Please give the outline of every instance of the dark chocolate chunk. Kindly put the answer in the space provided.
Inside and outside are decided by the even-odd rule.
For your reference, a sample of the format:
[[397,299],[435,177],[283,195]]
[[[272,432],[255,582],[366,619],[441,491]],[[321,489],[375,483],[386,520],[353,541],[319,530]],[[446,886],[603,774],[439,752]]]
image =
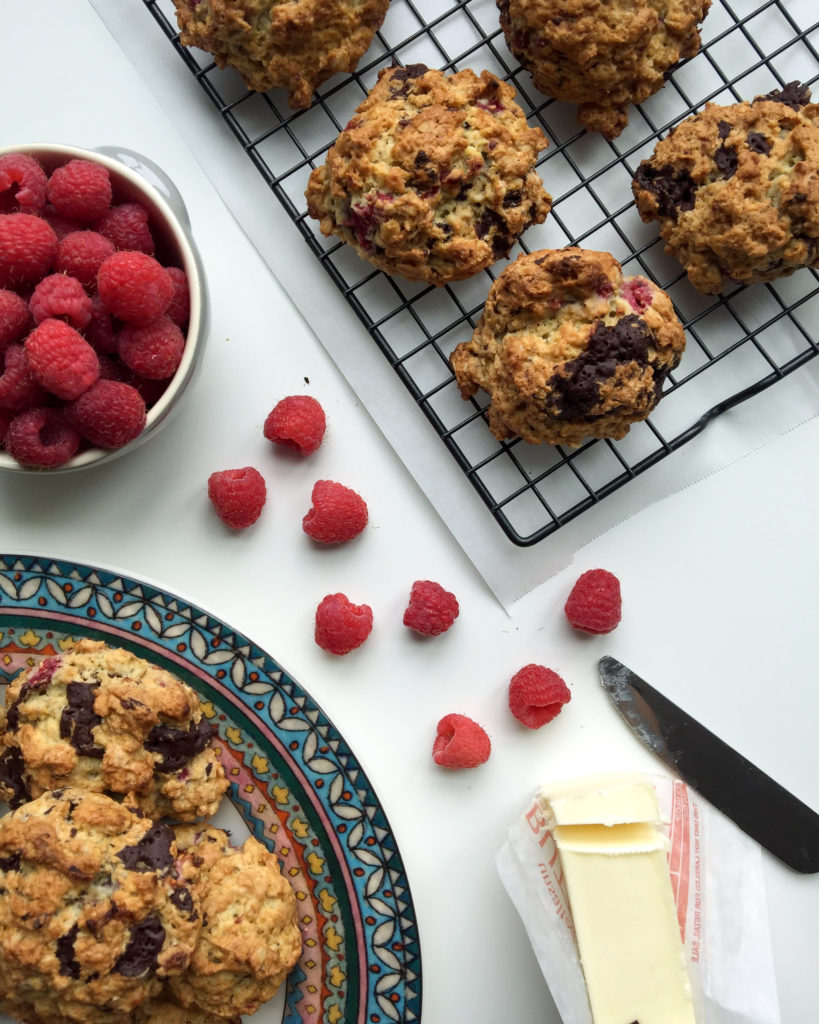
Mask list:
[[797,81],[792,81],[784,86],[782,90],[773,90],[761,97],[757,97],[755,101],[760,99],[765,100],[771,100],[782,103],[787,106],[795,110],[798,110],[809,102],[811,94],[809,87]]
[[714,158],[717,168],[721,171],[724,178],[729,179],[735,174],[737,168],[738,162],[737,150],[732,146],[726,146],[723,144],[716,152]]
[[165,931],[158,915],[150,915],[132,928],[130,938],[126,947],[114,966],[113,970],[127,977],[139,977],[147,972],[156,970],[158,963],[158,956],[162,949],[165,937]]
[[79,926],[75,923],[67,933],[56,940],[56,953],[60,966],[60,974],[75,979],[79,978],[81,967],[74,955],[74,948]]
[[506,223],[503,217],[493,210],[487,209],[482,212],[475,222],[475,231],[478,238],[482,238],[490,231],[493,226],[500,229],[505,229]]
[[725,121],[720,120],[717,125],[718,131],[718,137],[722,140],[728,137],[732,129],[732,125]]
[[502,204],[503,208],[515,207],[521,204],[522,200],[522,189],[515,189],[506,193],[503,199]]
[[612,377],[620,365],[633,361],[642,367],[648,365],[648,351],[653,338],[649,327],[641,317],[630,313],[611,326],[599,321],[591,334],[585,352],[564,365],[563,372],[552,377],[551,382],[558,396],[558,416],[562,418],[581,418],[590,416],[600,397],[600,384]]
[[142,838],[137,844],[125,847],[118,851],[117,856],[129,870],[142,871],[161,870],[169,868],[174,865],[174,857],[171,848],[174,838],[173,833],[169,827],[163,824],[155,824]]
[[186,887],[180,887],[171,894],[170,901],[180,912],[186,914],[189,919],[194,919],[196,915],[195,906],[192,895]]
[[746,144],[751,151],[765,155],[769,155],[771,148],[771,144],[764,134],[757,132],[748,132],[746,138]]
[[66,691],[67,705],[62,711],[59,729],[61,738],[67,739],[80,755],[101,759],[104,753],[104,749],[96,745],[93,734],[94,727],[102,723],[102,718],[93,711],[94,701],[99,684],[90,684],[74,681],[67,684]]
[[213,733],[213,726],[203,717],[197,722],[192,722],[187,730],[180,729],[160,723],[153,727],[146,738],[144,746],[148,751],[160,755],[161,759],[156,766],[155,771],[167,773],[178,771],[196,755],[209,746]]
[[0,754],[0,784],[8,791],[7,799],[10,807],[16,808],[27,802],[30,798],[27,784],[24,777],[25,764],[19,748],[9,747]]
[[656,197],[659,214],[676,218],[679,212],[690,210],[694,207],[695,201],[694,195],[699,186],[692,179],[690,173],[687,169],[678,170],[669,165],[656,169],[649,161],[643,161],[639,166],[635,175],[635,183]]
[[0,871],[7,872],[16,872],[20,870],[21,858],[21,854],[18,852],[14,852],[4,857],[0,858]]
[[[391,69],[390,76],[391,87],[390,92],[390,98],[405,97],[413,90],[413,80],[422,77],[429,69],[426,65],[419,63],[402,67],[395,67]],[[392,83],[399,83],[397,86]]]

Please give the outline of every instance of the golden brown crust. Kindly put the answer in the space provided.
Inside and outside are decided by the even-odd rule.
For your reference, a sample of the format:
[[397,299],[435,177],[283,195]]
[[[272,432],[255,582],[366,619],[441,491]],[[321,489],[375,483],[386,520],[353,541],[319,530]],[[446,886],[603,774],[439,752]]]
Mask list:
[[192,857],[179,854],[171,828],[155,824],[140,813],[101,794],[66,788],[37,798],[0,819],[0,1002],[17,1019],[48,1024],[127,1024],[135,1007],[161,990],[163,980],[187,969],[202,923],[195,884],[199,871]]
[[534,166],[547,141],[540,129],[530,127],[515,100],[515,90],[485,70],[479,77],[469,69],[450,75],[418,65],[382,69],[375,85],[327,154],[326,162],[312,171],[306,194],[310,216],[318,220],[323,235],[337,235],[371,263],[389,273],[438,285],[470,277],[506,254],[526,227],[544,220],[552,203]]
[[177,677],[126,651],[91,640],[81,640],[60,655],[47,658],[19,675],[7,688],[0,741],[0,796],[15,805],[26,799],[66,785],[115,794],[132,793],[137,806],[151,817],[171,816],[187,821],[214,813],[227,786],[224,771],[211,745],[211,728],[203,716],[197,694]]
[[642,220],[658,220],[667,251],[682,262],[694,287],[705,293],[716,294],[730,281],[748,284],[773,280],[806,266],[819,266],[819,105],[808,103],[809,93],[794,82],[775,97],[723,106],[711,104],[676,127],[657,145],[651,158],[641,163],[632,186]]
[[590,130],[602,132],[609,140],[619,135],[628,122],[627,105],[642,102],[663,86],[667,72],[680,60],[695,55],[700,45],[699,25],[707,14],[711,0],[530,0],[498,0],[501,25],[511,51],[532,74],[535,86],[550,97],[578,104],[578,119]]
[[240,74],[248,89],[262,92],[280,86],[288,91],[290,107],[308,108],[316,87],[337,73],[353,71],[368,48],[387,11],[388,0],[245,0],[240,4],[233,0],[174,0],[181,43],[211,52],[219,67],[231,66]]
[[187,825],[176,828],[179,847],[198,862],[201,872],[200,893],[205,923],[188,969],[169,982],[169,988],[178,1003],[223,1017],[251,1013],[273,996],[298,960],[302,946],[294,892],[281,873],[276,857],[252,837],[247,838],[241,848],[232,847],[225,831],[208,826]]
[[623,277],[619,263],[610,254],[571,248],[561,250],[543,250],[519,256],[494,282],[472,339],[457,346],[450,360],[464,399],[483,388],[491,397],[488,415],[491,432],[500,439],[519,436],[528,442],[577,446],[590,437],[621,438],[633,422],[644,419],[658,402],[665,375],[679,363],[686,339],[667,294],[643,277]]

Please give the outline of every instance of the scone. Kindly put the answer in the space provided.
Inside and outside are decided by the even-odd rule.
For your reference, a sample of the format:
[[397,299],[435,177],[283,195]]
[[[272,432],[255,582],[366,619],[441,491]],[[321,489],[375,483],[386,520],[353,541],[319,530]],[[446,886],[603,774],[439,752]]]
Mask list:
[[532,75],[535,86],[548,96],[578,105],[578,119],[588,128],[612,140],[622,132],[628,121],[628,105],[642,102],[662,87],[668,74],[680,60],[697,54],[700,46],[699,26],[710,8],[710,0],[518,0],[497,0],[501,24],[509,49]]
[[180,849],[195,860],[201,871],[199,890],[204,919],[204,925],[187,970],[169,980],[169,990],[179,1004],[213,1014],[220,1020],[240,1014],[251,1014],[273,996],[299,958],[302,945],[293,890],[281,873],[276,857],[252,837],[247,838],[241,848],[231,846],[227,833],[211,826],[183,825],[175,829]]
[[202,713],[197,694],[180,679],[125,650],[108,647],[104,643],[83,639],[60,655],[47,658],[17,676],[7,688],[4,708],[0,715],[0,796],[14,807],[49,790],[68,785],[108,794],[132,794],[136,805],[150,817],[168,816],[187,821],[214,813],[227,787],[224,770],[211,744],[213,729]]
[[633,423],[645,419],[659,400],[666,376],[679,362],[685,346],[685,333],[665,292],[643,277],[623,277],[621,266],[610,254],[573,248],[545,250],[519,256],[494,282],[472,339],[457,346],[450,359],[462,396],[467,399],[481,389],[489,393],[488,421],[492,433],[500,440],[518,436],[531,443],[563,444],[576,447],[589,437],[620,439]]
[[632,186],[639,213],[644,221],[658,220],[666,248],[685,268],[692,285],[705,294],[716,294],[730,281],[745,284],[770,281],[804,267],[819,267],[819,105],[810,103],[810,90],[796,82],[752,101],[723,106],[710,104],[675,127],[655,148],[653,155],[639,165]]
[[179,853],[174,835],[169,826],[153,823],[139,812],[104,795],[69,788],[44,794],[0,819],[0,1007],[21,1021],[46,1024],[128,1024],[135,1008],[162,989],[164,980],[187,969],[203,921],[194,885],[198,871],[193,857]]
[[545,219],[552,203],[534,166],[540,151],[548,145],[542,130],[528,126],[513,89],[486,70],[479,76],[467,69],[450,75],[418,64],[381,69],[377,82],[327,154],[326,163],[312,170],[306,193],[309,215],[318,220],[323,235],[336,235],[355,248],[359,255],[386,272],[437,285],[470,277],[507,254],[524,229]]
[[174,0],[181,44],[197,47],[212,54],[218,67],[231,66],[239,73],[248,89],[263,92],[276,87],[287,89],[290,107],[297,109],[309,107],[315,88],[337,73],[353,71],[368,48],[387,11],[388,0],[241,0]]

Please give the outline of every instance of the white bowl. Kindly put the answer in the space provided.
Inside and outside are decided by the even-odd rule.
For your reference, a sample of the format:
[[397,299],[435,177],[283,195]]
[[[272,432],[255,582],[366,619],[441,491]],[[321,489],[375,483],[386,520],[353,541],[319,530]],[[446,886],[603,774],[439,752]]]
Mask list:
[[137,437],[118,449],[86,448],[62,465],[43,469],[24,466],[0,449],[0,469],[26,473],[56,473],[83,469],[109,462],[133,450],[155,435],[166,422],[191,380],[202,353],[207,327],[207,303],[206,288],[200,257],[192,237],[189,217],[183,201],[176,187],[162,170],[149,159],[129,149],[108,146],[90,150],[65,145],[32,143],[0,148],[0,156],[8,153],[23,152],[37,159],[48,174],[57,166],[76,158],[94,161],[108,168],[112,182],[114,202],[140,202],[149,211],[151,229],[157,244],[157,257],[166,265],[177,265],[185,271],[190,291],[190,314],[183,357],[181,363],[159,399],[148,411],[145,426]]

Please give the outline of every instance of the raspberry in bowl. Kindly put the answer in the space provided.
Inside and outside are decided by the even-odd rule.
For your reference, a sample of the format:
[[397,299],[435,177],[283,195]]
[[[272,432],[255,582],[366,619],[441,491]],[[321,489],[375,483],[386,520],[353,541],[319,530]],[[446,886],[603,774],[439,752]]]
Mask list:
[[107,147],[91,150],[50,143],[0,147],[0,469],[23,472],[76,470],[108,462],[156,435],[189,384],[200,357],[206,331],[207,308],[204,276],[184,203],[172,181],[148,159],[127,149]]

